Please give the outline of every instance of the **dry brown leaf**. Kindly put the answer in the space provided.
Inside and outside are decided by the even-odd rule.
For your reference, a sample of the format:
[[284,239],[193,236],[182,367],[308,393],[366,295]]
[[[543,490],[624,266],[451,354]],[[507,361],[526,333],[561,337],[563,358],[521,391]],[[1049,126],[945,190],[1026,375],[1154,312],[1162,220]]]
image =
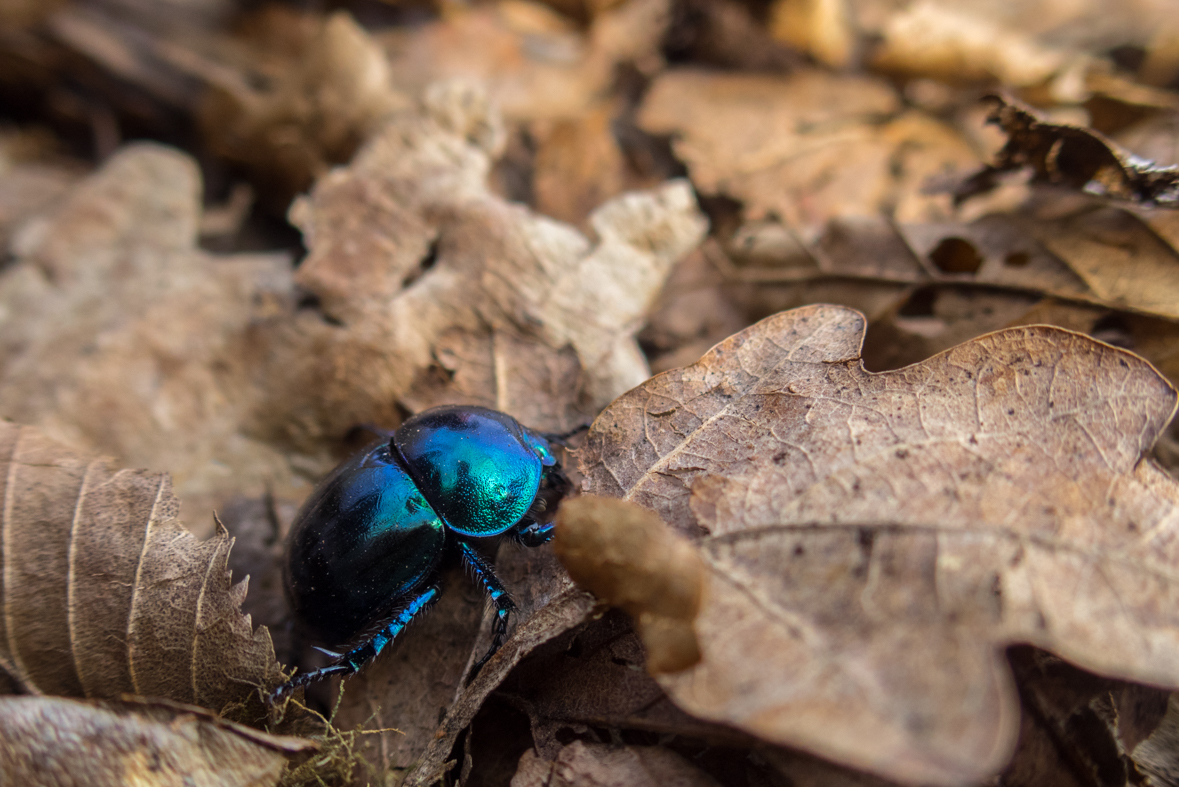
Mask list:
[[1052,220],[1024,220],[1025,231],[1046,249],[1069,266],[1103,305],[1174,319],[1179,318],[1179,252],[1163,240],[1158,233],[1134,214],[1111,207],[1092,207]]
[[270,406],[264,367],[267,325],[293,312],[294,299],[289,260],[283,254],[214,256],[196,248],[200,211],[200,181],[195,162],[178,152],[153,144],[127,147],[73,190],[53,211],[26,221],[12,244],[16,258],[0,275],[0,416],[39,427],[51,437],[84,451],[114,455],[121,464],[171,471],[179,495],[193,508],[195,525],[211,531],[210,511],[226,494],[261,493],[267,482],[282,487],[292,481],[289,455],[246,433],[255,407]]
[[176,519],[178,508],[167,475],[131,470],[114,470],[107,461],[81,455],[48,440],[30,428],[0,422],[0,478],[4,478],[4,514],[0,526],[4,570],[0,593],[0,667],[18,692],[107,699],[126,694],[165,698],[223,711],[231,704],[241,706],[233,714],[261,716],[261,693],[281,680],[268,633],[262,626],[256,632],[240,611],[247,583],[232,584],[225,564],[232,541],[224,531],[200,543]]
[[[264,184],[264,193],[280,210],[329,166],[345,162],[390,113],[409,107],[409,98],[395,89],[384,50],[343,10],[314,23],[304,45],[284,55],[271,74],[251,80],[233,73],[212,75],[212,88],[199,113],[205,140],[214,154],[247,167],[257,182]],[[251,66],[259,61],[257,41],[249,40],[244,58]]]
[[1027,168],[1031,170],[1034,181],[1057,185],[1112,199],[1173,208],[1179,206],[1179,166],[1160,167],[1130,153],[1095,131],[1081,127],[1050,122],[1029,107],[1013,99],[993,95],[986,98],[990,106],[988,122],[1000,126],[1008,136],[1007,144],[997,153],[994,162],[964,181],[955,191],[955,201],[959,202],[994,188],[1000,175]]
[[726,196],[743,202],[746,218],[755,220],[773,215],[811,240],[832,217],[874,216],[886,211],[907,222],[949,219],[949,198],[921,193],[928,177],[976,167],[978,158],[952,128],[915,111],[902,113],[896,92],[883,81],[859,76],[841,76],[814,70],[801,71],[785,77],[681,70],[664,73],[655,80],[640,109],[638,124],[650,134],[672,135],[674,151],[689,169],[694,185],[705,194]]
[[490,618],[482,612],[482,597],[457,571],[449,577],[439,605],[399,643],[398,648],[345,684],[344,698],[334,722],[341,728],[360,726],[385,730],[378,735],[365,736],[363,752],[379,773],[402,771],[405,785],[430,785],[455,765],[452,759],[456,739],[468,728],[489,695],[521,661],[541,645],[583,623],[591,608],[591,599],[572,584],[549,550],[522,550],[514,544],[504,544],[496,558],[497,573],[519,606],[514,632],[502,648],[468,685],[465,680],[472,663],[487,650],[490,640]]
[[616,196],[628,188],[638,186],[629,175],[625,158],[611,128],[616,109],[607,103],[594,108],[578,118],[543,124],[547,128],[534,128],[533,137],[538,140],[533,169],[533,184],[536,211],[582,228],[590,213],[605,201]]
[[450,401],[484,404],[511,413],[534,429],[568,429],[649,373],[633,337],[675,260],[696,246],[707,227],[687,184],[678,180],[651,192],[627,193],[598,208],[588,220],[597,237],[593,242],[570,227],[536,215],[487,191],[490,152],[499,144],[499,119],[483,93],[459,81],[431,87],[423,113],[402,115],[369,144],[349,168],[330,173],[291,213],[306,234],[310,252],[295,276],[298,284],[316,296],[331,325],[309,312],[300,315],[273,370],[275,389],[306,397],[293,411],[272,410],[273,428],[289,432],[323,424],[329,434],[340,434],[359,422],[397,423],[399,401],[414,410]]
[[719,787],[720,783],[681,756],[668,749],[652,746],[615,746],[575,741],[561,751],[553,762],[545,761],[530,751],[524,754],[510,787]]
[[595,422],[580,460],[589,492],[625,498],[653,509],[679,532],[696,536],[710,575],[696,627],[704,659],[696,667],[658,677],[663,689],[688,712],[898,780],[950,784],[985,778],[1003,767],[1016,740],[1018,707],[1001,647],[1027,641],[1096,672],[1159,685],[1179,685],[1173,546],[1179,491],[1172,479],[1142,458],[1175,411],[1176,391],[1142,359],[1078,335],[1047,327],[1014,329],[979,338],[910,368],[880,374],[866,373],[857,356],[864,329],[863,316],[841,307],[813,306],[769,318],[720,344],[693,367],[664,373],[615,401]]
[[[550,556],[550,573],[560,574],[560,589],[551,595],[546,592],[543,605],[537,603],[540,599],[525,599],[521,621],[506,644],[470,684],[454,694],[441,723],[437,724],[437,710],[433,722],[437,729],[423,736],[420,731],[414,731],[427,746],[409,761],[414,765],[402,783],[409,785],[431,785],[456,764],[451,759],[457,738],[471,723],[487,698],[500,684],[508,673],[536,648],[584,622],[592,607],[592,601],[581,591],[574,588]],[[406,678],[399,675],[396,689],[402,692],[414,686],[413,682],[399,683]],[[506,581],[509,590],[516,595],[521,587]],[[412,721],[427,727],[432,726],[420,716]],[[395,759],[384,763],[385,767],[398,767]],[[551,588],[554,582],[541,582],[540,587]],[[502,552],[496,569],[504,563]],[[366,700],[371,704],[379,702],[379,698]],[[527,588],[539,584],[531,579]],[[411,749],[401,755],[416,753]]]
[[768,25],[772,35],[812,55],[819,62],[836,69],[850,67],[855,53],[856,43],[846,0],[777,0],[772,5]]
[[[866,312],[870,322],[864,355],[868,367],[879,371],[914,363],[980,334],[1016,325],[1047,323],[1087,333],[1143,355],[1175,382],[1170,337],[1176,315],[1179,229],[1175,211],[1156,210],[1132,212],[1058,194],[1040,194],[1014,215],[990,214],[968,223],[896,223],[880,217],[830,221],[818,238],[809,243],[778,221],[745,222],[723,243],[706,243],[701,249],[715,271],[706,293],[712,305],[704,312],[673,313],[678,296],[670,290],[662,296],[644,337],[659,369],[694,361],[706,348],[728,335],[723,320],[708,320],[706,315],[745,314],[747,323],[769,313],[817,301],[838,302]],[[1109,333],[1110,321],[1125,328],[1118,337]]]
[[872,64],[877,69],[931,77],[949,81],[984,81],[994,79],[1004,84],[1016,86],[1036,85],[1047,80],[1061,70],[1075,54],[1061,48],[1049,46],[1037,40],[1024,29],[1009,27],[993,20],[993,15],[953,7],[948,4],[925,0],[910,4],[907,8],[890,16],[882,31],[882,39],[872,57]]
[[[1031,765],[1042,774],[1046,763],[1074,762],[1073,769],[1064,768],[1059,780],[1071,786],[1077,774],[1099,774],[1098,783],[1130,785],[1142,777],[1134,762],[1134,750],[1157,731],[1167,712],[1169,692],[1161,689],[1113,680],[1086,673],[1049,654],[1025,646],[1009,649],[1009,659],[1016,677],[1024,710],[1019,751],[1003,777],[1015,787],[1040,783]],[[1040,751],[1041,760],[1036,764],[1030,755],[1037,754],[1029,744],[1030,728],[1034,726],[1056,752],[1056,756]]]
[[650,74],[662,64],[659,44],[670,14],[668,0],[626,0],[596,15],[584,35],[542,6],[523,0],[513,0],[484,5],[453,8],[438,22],[402,31],[392,30],[382,35],[398,85],[417,95],[434,82],[456,78],[484,82],[491,98],[509,121],[577,119],[607,92],[619,63],[632,63]]
[[296,738],[274,736],[223,721],[196,708],[188,709],[163,706],[90,704],[61,698],[35,697],[0,697],[0,771],[10,783],[63,787],[82,783],[91,787],[119,787],[130,784],[253,787],[277,784],[286,766],[287,755],[314,748],[314,743]]

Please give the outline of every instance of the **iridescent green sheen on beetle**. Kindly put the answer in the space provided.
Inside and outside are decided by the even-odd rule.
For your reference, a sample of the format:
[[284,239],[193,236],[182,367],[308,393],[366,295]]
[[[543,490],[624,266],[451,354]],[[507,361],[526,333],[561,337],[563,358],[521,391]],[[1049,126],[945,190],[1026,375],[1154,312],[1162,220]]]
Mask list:
[[527,513],[534,501],[545,468],[557,465],[546,441],[523,427],[514,419],[500,412],[470,407],[448,407],[432,410],[406,422],[396,433],[394,440],[407,469],[421,491],[430,500],[448,528],[461,535],[479,537],[498,535],[514,527]]
[[283,578],[289,602],[304,633],[332,647],[355,644],[343,654],[326,651],[335,658],[329,666],[301,674],[278,687],[271,696],[274,702],[298,687],[332,675],[351,675],[373,658],[438,597],[437,579],[448,557],[464,561],[484,587],[497,611],[491,648],[472,670],[478,670],[505,642],[509,615],[516,607],[476,543],[508,534],[527,546],[540,546],[552,537],[551,511],[570,488],[545,436],[524,427],[504,413],[473,406],[438,407],[410,418],[384,441],[345,461],[320,483],[299,512],[289,538]]

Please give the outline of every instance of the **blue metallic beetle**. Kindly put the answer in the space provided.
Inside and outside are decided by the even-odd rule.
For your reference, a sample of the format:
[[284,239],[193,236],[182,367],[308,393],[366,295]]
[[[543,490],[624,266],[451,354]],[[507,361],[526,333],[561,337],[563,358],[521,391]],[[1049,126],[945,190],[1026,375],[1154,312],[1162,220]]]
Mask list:
[[427,410],[407,420],[384,442],[373,445],[341,464],[315,489],[298,514],[290,534],[283,580],[293,612],[305,632],[329,645],[358,643],[342,655],[326,651],[336,660],[328,666],[298,675],[275,689],[270,700],[276,702],[296,688],[330,676],[353,674],[378,655],[409,623],[439,597],[438,576],[446,559],[457,555],[483,585],[496,610],[492,645],[471,671],[473,675],[503,644],[514,603],[486,558],[473,543],[509,534],[527,546],[540,546],[552,537],[553,525],[541,520],[571,488],[548,442],[565,436],[544,436],[526,428],[504,413],[476,406],[446,406]]

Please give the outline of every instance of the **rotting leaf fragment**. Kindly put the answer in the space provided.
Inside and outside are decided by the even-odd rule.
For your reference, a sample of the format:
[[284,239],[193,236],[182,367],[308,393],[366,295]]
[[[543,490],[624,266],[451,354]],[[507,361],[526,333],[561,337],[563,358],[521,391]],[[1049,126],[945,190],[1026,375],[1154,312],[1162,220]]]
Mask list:
[[697,536],[708,577],[696,622],[701,663],[656,679],[673,700],[689,713],[899,781],[950,785],[986,779],[1010,757],[1019,722],[1018,703],[1003,648],[1010,643],[1031,643],[1099,674],[1179,688],[1179,484],[1145,459],[1146,452],[1175,412],[1176,392],[1148,363],[1129,353],[1061,329],[1035,325],[982,336],[916,365],[879,375],[865,372],[858,357],[864,317],[844,307],[814,306],[775,315],[730,338],[691,366],[661,374],[615,401],[596,419],[580,458],[588,492],[622,497],[653,509],[677,531]]
[[0,771],[10,783],[52,785],[85,784],[91,787],[115,787],[128,784],[178,784],[259,787],[276,784],[285,767],[287,755],[315,748],[315,743],[297,738],[276,736],[225,722],[200,709],[154,705],[88,703],[56,697],[0,697]]
[[584,496],[564,502],[558,513],[553,550],[576,582],[607,602],[630,613],[646,649],[648,670],[653,674],[679,671],[700,662],[701,655],[693,622],[699,610],[706,577],[704,565],[689,542],[666,527],[652,511],[619,500]]
[[986,122],[998,125],[1008,136],[1008,141],[996,155],[995,161],[967,179],[955,189],[954,198],[956,205],[994,188],[1002,174],[1028,168],[1033,171],[1033,181],[1063,186],[1116,200],[1169,208],[1179,207],[1179,166],[1162,167],[1132,154],[1093,130],[1071,125],[1050,123],[1029,107],[1011,98],[991,95],[984,99],[992,106]]

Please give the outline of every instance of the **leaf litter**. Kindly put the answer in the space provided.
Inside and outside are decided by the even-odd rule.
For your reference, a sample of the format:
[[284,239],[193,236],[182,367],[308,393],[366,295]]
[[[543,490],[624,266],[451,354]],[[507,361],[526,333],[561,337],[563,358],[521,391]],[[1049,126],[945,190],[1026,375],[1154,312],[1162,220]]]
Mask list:
[[[862,358],[868,369],[889,370],[978,346],[978,335],[1047,321],[1137,351],[1174,383],[1175,219],[1166,209],[1075,189],[1059,177],[1060,151],[1043,156],[1042,178],[995,177],[994,188],[955,206],[954,187],[986,161],[1002,164],[1003,135],[987,127],[979,96],[998,91],[1033,108],[1040,128],[1115,143],[1164,169],[1173,162],[1175,32],[1165,6],[1138,4],[987,3],[688,0],[483,2],[470,6],[340,4],[355,16],[203,0],[167,5],[76,0],[0,13],[0,92],[90,158],[76,163],[7,146],[0,172],[0,234],[9,256],[0,277],[0,406],[81,451],[114,454],[119,465],[171,470],[191,521],[207,535],[215,508],[239,540],[228,565],[254,579],[244,606],[270,626],[282,660],[313,664],[294,651],[276,569],[284,533],[302,495],[350,446],[356,424],[396,425],[405,413],[446,402],[486,403],[541,429],[569,430],[657,371],[690,365],[714,344],[773,313],[819,302],[851,305],[869,317]],[[526,612],[504,652],[467,688],[463,676],[490,636],[477,593],[457,582],[438,609],[369,672],[348,682],[334,718],[344,750],[363,751],[368,767],[349,774],[326,753],[303,762],[288,778],[469,784],[552,783],[884,784],[878,764],[891,740],[913,771],[994,772],[1014,735],[1019,739],[1001,785],[1166,783],[1174,725],[1167,691],[1172,679],[1029,635],[1009,620],[946,623],[954,610],[988,609],[996,575],[1005,604],[1020,571],[994,568],[1017,541],[1009,512],[1037,506],[1043,490],[1022,488],[974,510],[952,496],[994,474],[917,452],[905,458],[888,462],[916,466],[906,485],[822,487],[787,505],[804,482],[750,471],[730,456],[723,470],[682,468],[673,524],[693,533],[754,514],[759,496],[770,495],[763,522],[793,533],[826,582],[866,565],[880,606],[850,622],[818,616],[739,531],[683,546],[762,591],[762,609],[789,609],[838,647],[829,664],[883,690],[854,697],[844,712],[910,686],[885,722],[858,721],[870,746],[843,757],[838,734],[805,752],[729,716],[682,703],[666,677],[705,670],[725,640],[693,629],[700,662],[653,680],[642,665],[660,663],[627,622],[575,588],[550,553],[501,549],[498,565]],[[977,720],[928,731],[939,670],[914,674],[946,637],[919,641],[889,684],[881,619],[895,652],[906,632],[950,629],[962,647],[939,661],[994,673],[982,697],[1004,697],[990,758],[965,747],[939,759],[955,734],[984,750]],[[972,606],[931,610],[930,580],[967,571],[928,557],[931,542],[978,574]],[[654,617],[636,628],[684,641],[682,592]],[[126,135],[187,140],[210,189],[203,201],[192,160],[162,147],[120,145]],[[1079,173],[1106,162],[1114,186],[1136,178],[1136,158],[1083,154]],[[1084,435],[1042,453],[1041,465],[1073,468],[1088,444]],[[1080,491],[1051,504],[1070,513],[1069,528],[1099,519]],[[309,255],[271,222],[307,186],[292,215]],[[1161,433],[1152,451],[1171,468],[1179,465],[1174,432]],[[940,490],[947,523],[914,511],[929,490]],[[796,525],[817,513],[844,517],[840,533]],[[1110,430],[1139,438],[1162,427],[1120,418]],[[851,422],[843,442],[874,439],[871,419]],[[903,497],[908,506],[851,505],[871,493]],[[1023,566],[1059,562],[1032,538]],[[1047,647],[1102,678],[1025,644],[994,655],[1008,641]],[[662,576],[656,559],[621,588]],[[951,706],[969,684],[958,681],[940,699]],[[654,421],[673,420],[674,405],[661,403]],[[1014,715],[1009,674],[1019,687],[1020,716]],[[643,616],[641,595],[617,601]],[[200,141],[174,132],[200,124]],[[754,650],[777,624],[755,630]]]

